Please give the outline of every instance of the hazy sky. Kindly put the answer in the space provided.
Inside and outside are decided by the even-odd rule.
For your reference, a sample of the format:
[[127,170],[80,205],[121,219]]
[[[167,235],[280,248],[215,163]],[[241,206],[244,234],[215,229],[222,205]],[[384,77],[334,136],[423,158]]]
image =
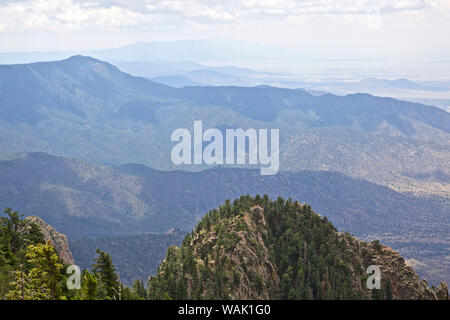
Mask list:
[[141,41],[217,38],[216,37],[244,40],[299,48],[303,51],[325,55],[362,56],[408,57],[412,59],[437,59],[450,60],[450,0],[367,1],[363,0],[350,1],[312,0],[306,1],[284,0],[189,0],[173,1],[151,0],[144,1],[130,0],[93,0],[89,1],[67,0],[0,0],[0,51],[90,49],[110,48]]

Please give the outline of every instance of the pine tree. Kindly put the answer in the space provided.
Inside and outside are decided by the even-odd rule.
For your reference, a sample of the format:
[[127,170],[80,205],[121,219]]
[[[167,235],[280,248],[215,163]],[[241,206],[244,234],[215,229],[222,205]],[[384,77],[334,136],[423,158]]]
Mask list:
[[99,280],[105,291],[107,298],[114,299],[119,299],[119,295],[120,285],[118,276],[116,273],[116,269],[109,254],[98,249],[96,251],[98,255],[93,266],[93,270],[95,274]]
[[44,237],[39,226],[35,223],[30,223],[28,226],[26,231],[23,235],[23,242],[25,246],[31,244],[36,244],[40,243],[44,244],[45,242]]
[[281,283],[281,299],[288,299],[289,295],[289,290],[291,286],[291,276],[288,274],[290,273],[286,273],[282,276]]
[[24,217],[17,211],[13,211],[8,207],[3,211],[8,217],[1,220],[3,228],[4,235],[6,239],[10,245],[10,249],[13,254],[16,254],[18,250],[22,245],[23,238],[21,232],[20,232],[25,225],[25,222],[20,218]]
[[85,300],[96,300],[97,298],[97,288],[98,282],[96,277],[94,273],[90,273],[89,271],[85,271],[82,280],[82,299]]
[[133,284],[132,287],[132,293],[144,299],[146,299],[146,291],[142,281],[137,279],[136,279]]

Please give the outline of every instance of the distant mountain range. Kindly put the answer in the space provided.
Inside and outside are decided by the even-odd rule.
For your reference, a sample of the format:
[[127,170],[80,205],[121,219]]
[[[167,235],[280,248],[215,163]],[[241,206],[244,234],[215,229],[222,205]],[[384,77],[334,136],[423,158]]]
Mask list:
[[161,83],[171,86],[175,87],[196,86],[222,86],[226,85],[243,86],[248,86],[258,84],[258,82],[254,80],[249,79],[244,76],[240,76],[229,74],[207,69],[197,69],[195,70],[189,71],[184,74],[180,75],[175,75],[171,76],[169,75],[150,78],[150,80]]
[[205,70],[226,75],[243,76],[268,76],[273,73],[251,70],[253,69],[238,67],[232,65],[222,66],[213,66],[201,64],[193,61],[178,61],[156,60],[134,61],[124,61],[106,60],[116,66],[121,70],[136,76],[148,78],[159,76],[166,76],[183,75],[196,70]]
[[436,81],[414,80],[399,78],[392,80],[380,78],[373,78],[330,80],[325,77],[319,81],[313,81],[306,76],[293,73],[255,71],[251,69],[232,66],[210,66],[190,61],[169,61],[165,60],[151,61],[118,61],[106,60],[124,71],[133,75],[148,78],[153,81],[175,87],[192,86],[246,86],[269,85],[287,88],[308,88],[312,90],[330,92],[342,95],[353,93],[369,93],[374,95],[394,97],[418,102],[423,101],[434,106],[433,102],[437,102],[439,106],[450,107],[450,83],[444,80]]
[[[368,74],[357,80],[334,78],[316,81],[295,74],[264,72],[251,69],[275,58],[287,62],[301,60],[302,54],[269,46],[220,39],[138,43],[118,48],[77,53],[63,52],[0,53],[0,206],[18,210],[41,227],[46,238],[50,239],[64,261],[77,264],[88,269],[97,248],[110,253],[124,283],[154,275],[150,292],[155,297],[232,297],[251,298],[284,297],[368,297],[369,292],[360,286],[366,264],[379,262],[388,272],[396,297],[421,298],[436,296],[438,292],[418,282],[410,266],[433,284],[450,280],[450,81],[412,81],[406,78],[384,79]],[[256,166],[238,165],[218,166],[196,165],[175,165],[171,160],[171,132],[180,128],[193,129],[194,120],[202,120],[204,129],[280,129],[280,171],[274,176],[262,176]],[[347,234],[336,232],[335,226],[365,241],[376,239],[400,252],[406,261],[395,252],[377,243],[364,243]],[[199,277],[194,286],[191,277]],[[226,199],[240,199],[231,204]],[[34,62],[25,64],[1,63]]]
[[[424,61],[400,61],[394,65],[379,64],[371,58],[353,59],[341,56],[329,61],[317,55],[310,56],[307,51],[290,48],[285,48],[249,42],[226,39],[199,39],[196,40],[139,42],[116,48],[100,50],[13,52],[0,53],[0,64],[27,63],[42,61],[50,61],[66,59],[75,55],[91,56],[112,63],[124,71],[135,75],[153,79],[158,82],[177,87],[192,85],[212,86],[219,85],[251,86],[266,85],[290,88],[306,88],[340,94],[358,93],[362,92],[380,96],[385,96],[438,106],[448,111],[450,107],[450,88],[448,78],[436,81],[417,80],[428,76],[429,72],[423,71],[432,69],[436,72],[442,69],[448,69],[448,62],[442,61],[437,64]],[[185,73],[193,70],[216,71],[216,75],[205,77],[190,76]],[[405,63],[409,66],[410,74],[404,75]],[[251,70],[247,67],[265,71],[265,72]],[[388,80],[396,75],[400,79]],[[404,79],[408,76],[418,81]],[[418,74],[415,70],[421,70]]]
[[248,61],[274,59],[287,59],[292,60],[301,57],[298,52],[291,50],[287,50],[273,46],[249,42],[223,39],[201,39],[197,40],[162,41],[146,42],[139,42],[115,48],[102,50],[62,51],[44,52],[14,52],[0,53],[0,63],[6,64],[56,60],[64,59],[76,54],[80,54],[92,56],[102,60],[115,61],[152,61],[156,60],[173,61],[194,61],[202,63],[207,62],[227,62],[239,60]]
[[118,165],[130,162],[145,164],[157,169],[205,169],[204,167],[174,166],[170,159],[170,151],[173,145],[170,141],[171,132],[177,128],[192,128],[193,120],[203,120],[204,127],[227,128],[280,128],[281,170],[289,171],[310,170],[330,170],[342,172],[348,175],[391,186],[397,190],[428,194],[449,195],[447,178],[450,174],[448,151],[450,147],[450,114],[438,108],[419,104],[361,94],[338,96],[330,94],[313,94],[301,89],[292,90],[263,86],[245,88],[232,86],[216,87],[195,87],[173,88],[122,72],[113,65],[89,57],[75,56],[67,60],[20,65],[0,65],[0,157],[16,152],[40,151],[83,159],[104,164]]
[[450,91],[450,87],[445,82],[437,83],[430,83],[425,81],[417,82],[404,78],[399,78],[394,80],[371,78],[366,78],[359,81],[349,82],[344,82],[331,84],[336,90],[340,90],[348,92],[368,92],[368,90],[371,92],[383,91],[386,92],[397,90],[421,91],[442,92]]
[[312,89],[325,91],[341,95],[353,93],[368,93],[379,96],[387,96],[409,101],[439,106],[445,110],[450,111],[450,83],[444,80],[440,81],[414,81],[404,78],[400,78],[392,80],[373,78],[365,78],[358,81],[342,81],[310,83],[304,83],[302,87],[307,87]]
[[[320,214],[325,215],[341,230],[347,230],[364,239],[378,238],[402,252],[419,271],[433,281],[449,274],[448,247],[450,180],[450,113],[436,107],[358,93],[342,96],[302,89],[286,89],[267,86],[244,87],[232,86],[191,86],[176,88],[123,72],[114,65],[87,56],[74,56],[62,61],[0,66],[0,159],[0,205],[17,209],[28,215],[38,215],[74,240],[86,237],[122,237],[152,232],[161,233],[173,228],[190,229],[209,210],[227,199],[255,193],[294,198],[312,205]],[[172,131],[178,128],[192,129],[194,120],[202,120],[205,128],[276,128],[280,130],[280,172],[274,177],[264,177],[250,168],[213,168],[206,166],[175,166],[170,159]],[[176,66],[200,81],[219,81],[223,74],[230,77],[254,76],[251,70],[232,68],[212,69],[187,62]],[[383,85],[411,91],[418,84],[400,80],[388,82],[382,81]],[[438,83],[427,83],[426,88],[439,88]]]

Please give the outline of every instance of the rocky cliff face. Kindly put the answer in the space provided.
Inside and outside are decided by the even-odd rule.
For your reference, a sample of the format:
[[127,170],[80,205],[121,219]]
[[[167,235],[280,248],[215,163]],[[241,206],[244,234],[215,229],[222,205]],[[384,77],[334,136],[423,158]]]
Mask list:
[[[448,300],[448,288],[446,283],[441,282],[437,288],[429,287],[426,280],[420,280],[419,277],[413,269],[398,252],[387,246],[379,244],[377,241],[368,242],[360,241],[356,238],[347,234],[339,234],[344,240],[349,249],[354,251],[354,262],[363,266],[368,266],[373,265],[379,267],[381,272],[381,278],[382,290],[389,290],[392,299],[396,299],[409,300],[413,299],[430,300]],[[367,291],[364,284],[358,289]]]
[[419,277],[415,272],[412,267],[407,264],[404,259],[399,253],[387,246],[379,246],[372,242],[371,243],[361,242],[361,253],[366,264],[379,265],[381,270],[382,278],[385,282],[389,280],[392,285],[392,295],[394,299],[429,299],[434,300],[443,299],[448,300],[448,289],[446,283],[442,283],[436,288],[429,288],[426,280],[420,280]]
[[55,249],[58,253],[59,256],[64,263],[70,265],[74,264],[74,260],[71,252],[69,248],[67,237],[63,234],[56,231],[52,226],[48,225],[45,221],[40,218],[36,216],[30,216],[25,218],[26,223],[34,223],[38,225],[44,237],[45,241],[49,240],[51,244]]
[[[222,243],[221,236],[214,231],[208,234],[202,233],[195,234],[191,242],[193,249],[193,254],[196,259],[196,264],[202,266],[208,264],[213,271],[218,271],[218,269],[231,270],[233,281],[240,284],[231,292],[231,297],[235,299],[269,299],[273,297],[279,289],[280,285],[280,280],[277,274],[277,267],[270,258],[270,253],[263,239],[268,234],[264,228],[258,229],[258,226],[264,226],[265,222],[263,214],[263,209],[260,207],[255,207],[249,212],[245,212],[241,215],[237,215],[230,220],[226,230],[227,233],[231,233],[236,232],[233,240],[229,243]],[[216,255],[203,254],[205,248],[216,249]],[[193,280],[189,278],[188,285],[188,292],[192,291],[191,289],[194,285]],[[208,287],[204,287],[203,294],[207,294]],[[238,227],[239,224],[246,226],[246,229]],[[190,292],[188,298],[193,298]]]
[[[340,233],[325,219],[314,213],[309,206],[290,201],[278,200],[272,203],[269,199],[253,198],[246,196],[232,204],[228,202],[217,210],[211,211],[184,240],[182,247],[171,247],[156,276],[149,278],[149,291],[152,298],[159,299],[169,298],[182,299],[216,298],[239,299],[448,299],[448,289],[445,283],[441,283],[438,288],[429,288],[426,281],[421,281],[414,271],[396,251],[375,241],[369,243],[359,240],[348,233]],[[369,277],[367,270],[370,265],[378,266],[381,272],[380,289],[369,289],[366,284]]]

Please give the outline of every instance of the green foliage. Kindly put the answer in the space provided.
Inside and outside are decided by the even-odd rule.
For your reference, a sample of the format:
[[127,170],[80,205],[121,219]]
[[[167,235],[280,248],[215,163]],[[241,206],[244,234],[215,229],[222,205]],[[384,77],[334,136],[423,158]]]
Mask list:
[[131,299],[136,300],[145,299],[147,295],[142,281],[136,280],[132,288],[125,287],[121,284],[114,265],[109,254],[98,249],[92,273],[85,269],[81,275],[81,290],[69,290],[66,285],[67,279],[64,267],[56,251],[49,241],[45,242],[40,227],[36,224],[22,219],[23,215],[6,207],[5,212],[6,217],[0,217],[0,299],[29,300],[45,300],[68,299],[88,300],[111,299]]
[[21,219],[24,215],[20,215],[18,211],[13,211],[7,207],[3,212],[9,217],[5,218],[2,218],[3,231],[5,232],[5,236],[7,239],[12,254],[16,254],[17,252],[23,244],[23,237],[20,231],[25,226],[25,222]]
[[85,300],[96,300],[97,298],[98,290],[97,285],[98,287],[98,281],[94,273],[90,273],[89,271],[85,271],[82,280],[82,299]]
[[13,279],[10,284],[10,290],[7,296],[9,299],[32,300],[39,300],[43,299],[48,300],[56,300],[60,298],[60,280],[63,267],[56,252],[51,244],[48,241],[46,244],[28,245],[25,256],[30,267],[28,271],[17,270]]
[[133,283],[131,291],[133,294],[141,299],[146,299],[147,295],[146,290],[142,281],[140,280],[135,280],[135,282]]
[[20,286],[28,281],[29,272],[33,267],[28,260],[26,256],[27,250],[27,246],[40,244],[44,244],[44,239],[39,227],[33,223],[28,223],[23,220],[23,215],[6,207],[4,211],[6,217],[0,217],[0,299],[5,299],[11,290],[11,283],[15,283],[15,285]]
[[99,281],[99,284],[101,288],[101,291],[104,291],[106,299],[118,299],[120,298],[119,294],[120,284],[118,276],[116,273],[116,269],[109,254],[98,249],[97,250],[98,257],[95,258],[95,262],[93,265],[93,271]]

